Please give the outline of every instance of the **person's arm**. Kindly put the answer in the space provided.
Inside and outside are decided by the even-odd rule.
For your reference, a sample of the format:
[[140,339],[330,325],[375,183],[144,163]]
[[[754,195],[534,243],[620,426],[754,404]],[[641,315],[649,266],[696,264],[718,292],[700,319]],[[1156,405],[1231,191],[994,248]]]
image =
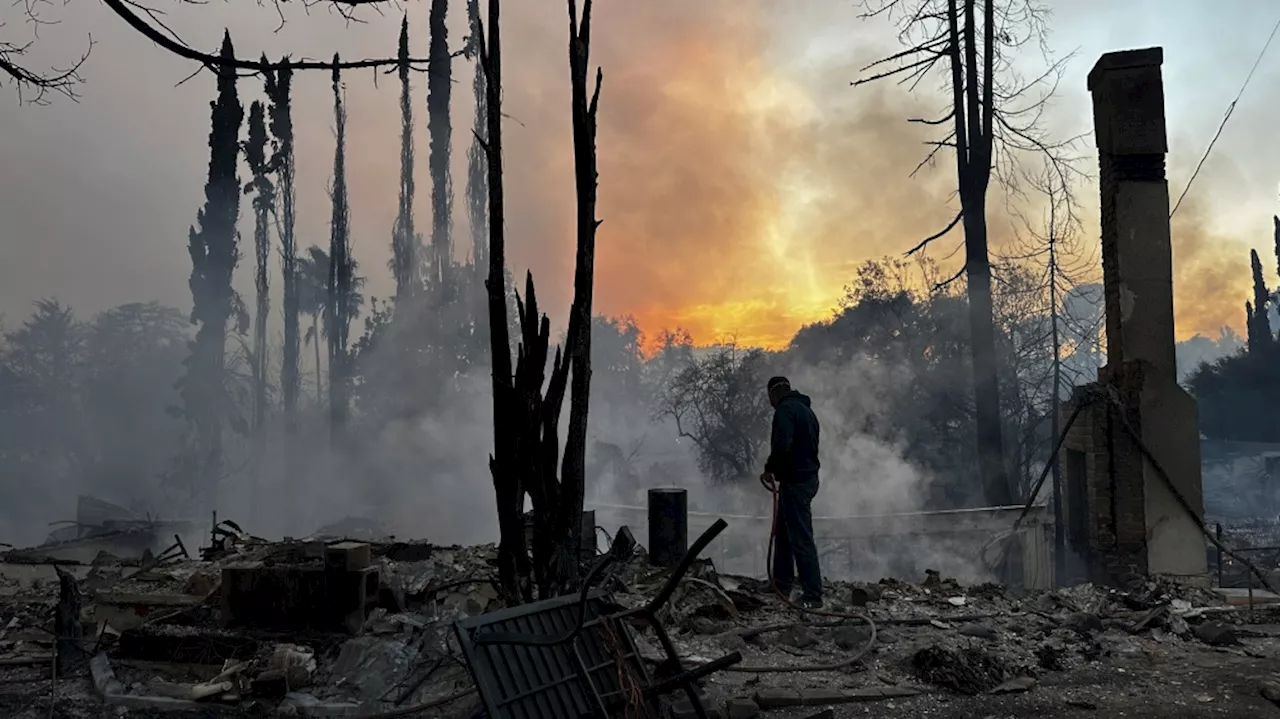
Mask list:
[[774,413],[771,432],[770,453],[765,466],[765,472],[776,474],[785,470],[791,452],[794,435],[794,424],[793,419],[788,412],[780,410]]

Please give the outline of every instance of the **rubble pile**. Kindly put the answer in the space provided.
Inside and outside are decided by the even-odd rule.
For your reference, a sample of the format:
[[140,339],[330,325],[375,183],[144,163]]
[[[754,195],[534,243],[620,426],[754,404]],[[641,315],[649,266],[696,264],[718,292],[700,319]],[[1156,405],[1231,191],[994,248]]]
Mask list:
[[[0,714],[18,717],[27,707],[56,702],[67,716],[100,716],[103,702],[135,712],[129,716],[221,706],[264,715],[372,717],[432,709],[437,716],[463,716],[477,708],[470,677],[451,624],[501,608],[494,546],[442,547],[419,543],[267,542],[241,537],[208,559],[121,559],[102,552],[89,564],[59,564],[82,592],[82,636],[73,669],[52,680],[55,643],[54,620],[60,597],[57,574],[50,565],[8,563],[0,568]],[[766,581],[719,574],[710,560],[696,561],[659,618],[690,666],[738,650],[744,660],[704,682],[709,700],[740,718],[787,707],[872,701],[893,702],[920,695],[963,695],[1033,691],[1047,677],[1128,657],[1204,649],[1280,657],[1273,639],[1244,622],[1267,622],[1267,607],[1246,613],[1211,590],[1153,581],[1131,592],[1088,585],[1020,596],[990,584],[967,587],[930,571],[919,584],[890,578],[875,583],[833,582],[827,585],[828,611],[863,614],[876,624],[830,617],[803,618],[776,598]],[[341,623],[288,629],[229,621],[223,577],[238,571],[323,571],[336,554],[347,570],[377,582]],[[604,580],[620,606],[637,607],[656,593],[670,574],[649,565],[642,553]],[[662,655],[652,631],[632,627],[642,656],[655,667]],[[275,585],[262,585],[255,600],[267,605],[301,601]]]

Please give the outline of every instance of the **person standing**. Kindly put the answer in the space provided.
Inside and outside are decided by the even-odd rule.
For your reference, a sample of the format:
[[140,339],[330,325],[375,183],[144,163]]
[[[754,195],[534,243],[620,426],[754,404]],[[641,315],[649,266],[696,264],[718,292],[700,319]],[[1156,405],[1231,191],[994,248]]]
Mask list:
[[823,607],[823,593],[820,566],[813,530],[811,505],[819,489],[819,422],[811,407],[811,398],[792,389],[787,377],[774,376],[767,383],[768,398],[774,409],[771,432],[770,451],[761,480],[767,485],[777,485],[778,503],[772,571],[774,583],[785,598],[790,596],[797,575],[801,590],[800,606],[809,610]]

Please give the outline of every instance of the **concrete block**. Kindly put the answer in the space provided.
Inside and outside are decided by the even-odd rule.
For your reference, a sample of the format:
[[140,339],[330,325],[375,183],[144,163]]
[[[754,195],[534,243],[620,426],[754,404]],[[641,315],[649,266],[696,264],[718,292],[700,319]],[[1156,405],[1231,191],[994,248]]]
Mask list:
[[371,547],[368,543],[349,541],[342,541],[327,546],[324,551],[325,567],[331,571],[358,571],[368,568],[372,563]]
[[727,719],[756,719],[761,713],[761,709],[751,697],[740,697],[728,701],[726,705],[725,712]]

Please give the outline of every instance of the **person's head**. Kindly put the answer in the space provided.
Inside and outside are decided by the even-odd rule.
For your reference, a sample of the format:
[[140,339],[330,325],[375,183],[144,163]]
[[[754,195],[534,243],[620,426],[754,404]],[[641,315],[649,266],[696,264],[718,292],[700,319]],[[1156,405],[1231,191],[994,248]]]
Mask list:
[[788,378],[781,376],[776,376],[769,379],[767,386],[768,397],[771,405],[775,407],[785,395],[791,392],[791,388]]

